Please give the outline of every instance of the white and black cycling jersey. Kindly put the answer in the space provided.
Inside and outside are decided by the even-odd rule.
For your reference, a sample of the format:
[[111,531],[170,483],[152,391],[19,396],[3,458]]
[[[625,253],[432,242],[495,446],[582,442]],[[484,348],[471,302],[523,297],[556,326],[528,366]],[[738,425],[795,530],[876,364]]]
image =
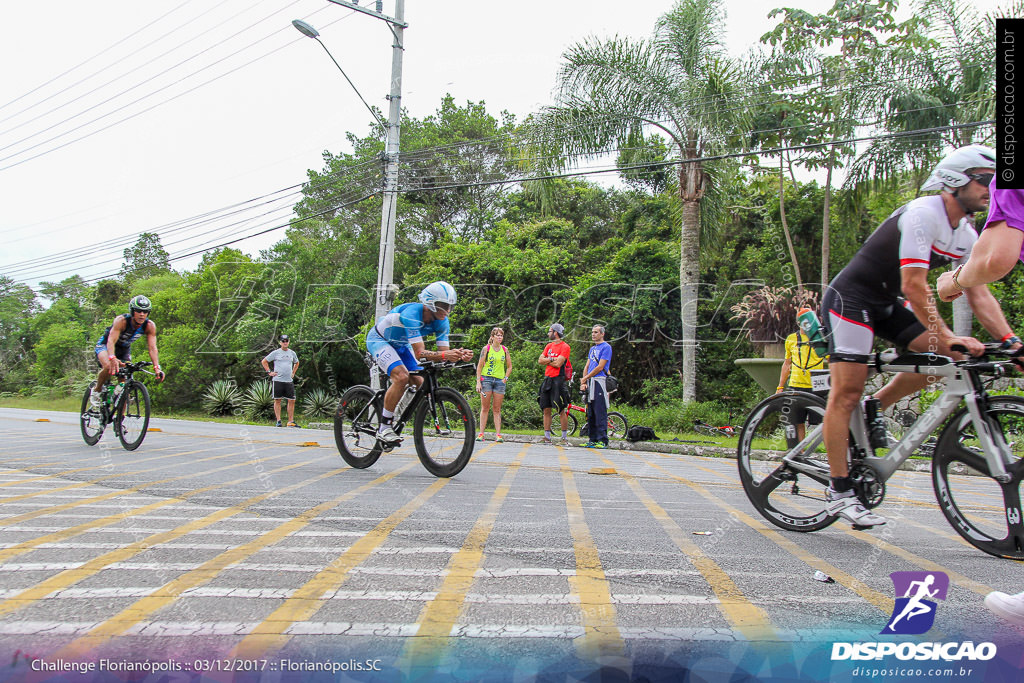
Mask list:
[[831,286],[841,289],[845,286],[853,286],[863,294],[876,293],[884,300],[890,300],[901,294],[901,269],[906,268],[919,268],[934,269],[966,258],[979,237],[969,217],[963,218],[956,227],[951,227],[941,195],[932,195],[913,200],[897,209],[875,230],[846,267],[836,277]]

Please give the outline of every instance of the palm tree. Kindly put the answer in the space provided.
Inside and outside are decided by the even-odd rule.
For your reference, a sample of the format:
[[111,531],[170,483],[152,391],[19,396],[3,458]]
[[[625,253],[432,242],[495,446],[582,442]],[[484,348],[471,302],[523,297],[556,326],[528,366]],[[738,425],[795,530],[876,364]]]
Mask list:
[[626,147],[647,132],[656,131],[666,136],[678,165],[677,181],[681,223],[680,274],[683,355],[682,376],[684,400],[695,399],[697,296],[702,225],[706,229],[710,221],[702,219],[702,201],[713,188],[713,169],[702,160],[738,138],[743,110],[738,104],[739,90],[736,65],[727,57],[722,41],[722,17],[716,0],[679,0],[658,22],[653,36],[643,41],[626,38],[589,39],[569,48],[564,54],[557,103],[541,111],[532,128],[534,167],[561,168],[585,158],[593,158]]

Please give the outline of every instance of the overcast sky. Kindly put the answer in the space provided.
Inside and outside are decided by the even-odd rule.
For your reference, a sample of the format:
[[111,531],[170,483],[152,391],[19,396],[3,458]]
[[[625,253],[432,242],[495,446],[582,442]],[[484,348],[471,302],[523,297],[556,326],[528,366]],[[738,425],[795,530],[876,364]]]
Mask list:
[[[289,22],[297,17],[311,23],[368,102],[387,111],[392,38],[384,22],[323,0],[109,0],[97,1],[0,2],[0,185],[0,272],[33,285],[78,273],[91,278],[118,272],[123,241],[142,231],[162,232],[164,245],[173,257],[286,222],[308,168],[320,169],[322,150],[348,151],[344,133],[367,134],[371,117],[319,45],[298,33]],[[657,18],[671,6],[670,0],[520,0],[513,2],[407,0],[402,105],[416,118],[433,113],[447,92],[459,103],[484,100],[493,116],[506,109],[521,119],[550,101],[562,50],[589,35],[649,37]],[[770,27],[766,13],[775,6],[797,6],[822,12],[832,4],[823,0],[723,0],[730,51],[739,56]],[[260,201],[238,207],[234,215],[198,225],[195,217],[256,198]],[[284,235],[281,230],[234,245],[252,254]],[[59,252],[95,244],[108,250],[62,257]],[[177,268],[194,266],[199,257],[174,262]],[[384,14],[394,14],[394,0],[384,0]],[[975,0],[978,8],[993,9],[995,1]]]

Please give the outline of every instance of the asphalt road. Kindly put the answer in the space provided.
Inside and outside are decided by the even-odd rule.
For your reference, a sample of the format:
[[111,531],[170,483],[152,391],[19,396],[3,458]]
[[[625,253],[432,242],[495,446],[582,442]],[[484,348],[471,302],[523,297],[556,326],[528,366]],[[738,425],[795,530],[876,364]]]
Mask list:
[[[469,466],[453,480],[436,479],[420,467],[411,444],[384,456],[369,470],[352,470],[340,459],[329,431],[157,420],[138,451],[124,452],[109,431],[95,448],[83,444],[75,414],[0,409],[0,659],[2,680],[36,657],[51,661],[172,662],[186,670],[255,666],[281,673],[346,661],[348,677],[387,680],[418,670],[441,676],[516,680],[531,672],[571,677],[597,663],[628,678],[678,668],[755,667],[750,644],[779,648],[807,664],[836,641],[877,640],[893,609],[892,571],[942,571],[950,577],[950,593],[937,610],[931,641],[969,633],[975,641],[1022,636],[987,612],[981,600],[990,590],[1020,591],[1024,576],[1020,564],[984,555],[961,541],[938,512],[927,473],[897,472],[880,512],[891,518],[884,530],[866,533],[838,524],[810,535],[780,531],[760,518],[744,497],[733,459],[523,444],[480,444]],[[835,578],[834,584],[813,579],[816,569]]]

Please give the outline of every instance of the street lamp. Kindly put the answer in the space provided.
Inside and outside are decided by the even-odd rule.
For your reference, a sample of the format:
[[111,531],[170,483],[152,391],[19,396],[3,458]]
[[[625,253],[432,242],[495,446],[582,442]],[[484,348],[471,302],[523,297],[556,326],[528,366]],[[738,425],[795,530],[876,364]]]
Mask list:
[[[393,282],[395,233],[397,200],[402,68],[404,49],[404,29],[408,26],[404,21],[404,0],[396,0],[394,18],[381,14],[382,3],[378,0],[375,11],[344,0],[328,0],[333,3],[382,20],[386,22],[395,40],[393,44],[389,116],[387,124],[387,138],[385,156],[385,175],[378,266],[378,276],[375,294],[375,321],[389,311],[397,288]],[[293,25],[306,36],[316,39],[323,47],[368,109],[380,123],[384,124],[363,98],[326,47],[319,39],[319,34],[312,26],[300,20],[293,20]],[[379,388],[378,372],[371,370],[371,385],[375,390]]]

